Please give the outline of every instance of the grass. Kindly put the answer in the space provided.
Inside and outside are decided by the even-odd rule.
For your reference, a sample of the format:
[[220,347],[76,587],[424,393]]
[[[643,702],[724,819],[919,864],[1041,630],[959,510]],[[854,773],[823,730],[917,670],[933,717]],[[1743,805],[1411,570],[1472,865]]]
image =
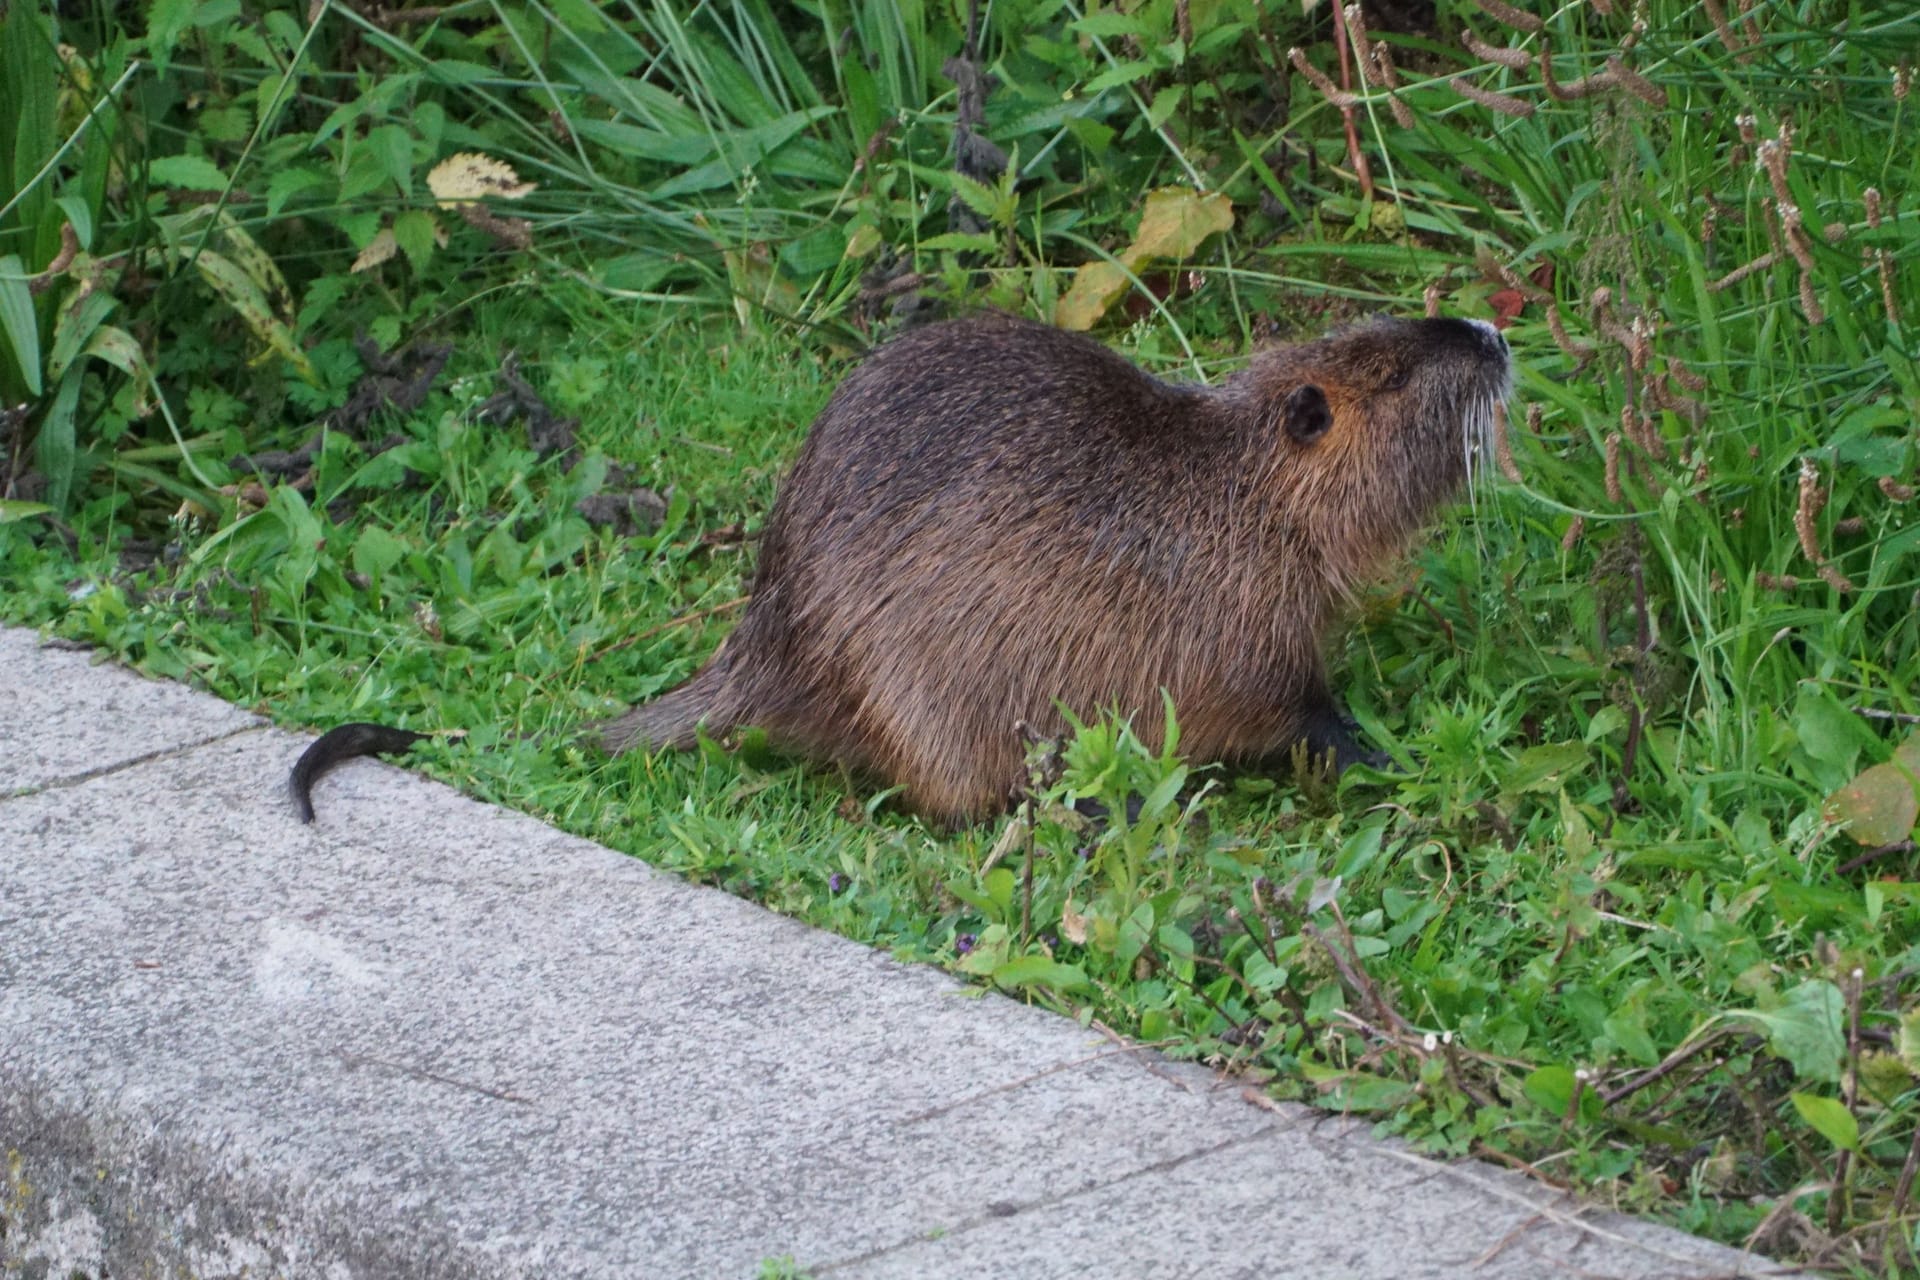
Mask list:
[[[13,617],[48,624],[294,724],[377,718],[414,728],[467,727],[468,742],[422,748],[424,766],[474,793],[912,959],[929,960],[1269,1080],[1277,1092],[1369,1114],[1444,1150],[1501,1155],[1700,1230],[1738,1240],[1769,1212],[1747,1196],[1785,1193],[1820,1169],[1827,1141],[1797,1119],[1787,1095],[1836,1076],[1845,1045],[1821,1044],[1827,1000],[1859,964],[1905,999],[1917,900],[1910,885],[1850,882],[1790,731],[1837,706],[1821,685],[1786,709],[1774,743],[1705,737],[1726,754],[1694,769],[1672,759],[1691,727],[1683,698],[1662,705],[1629,811],[1612,807],[1627,716],[1619,659],[1583,638],[1595,610],[1576,564],[1523,489],[1501,486],[1446,520],[1410,578],[1367,599],[1339,659],[1356,713],[1413,773],[1328,789],[1185,770],[1108,724],[1082,734],[1028,837],[1018,818],[947,837],[875,805],[884,797],[755,748],[604,761],[568,744],[572,726],[687,675],[724,633],[749,557],[726,527],[756,520],[834,372],[781,338],[690,319],[599,314],[588,294],[483,304],[452,390],[404,425],[420,444],[382,465],[342,441],[324,455],[311,505],[285,492],[222,539],[182,527],[183,566],[128,575],[107,559],[81,563],[0,531]],[[511,343],[546,353],[532,374],[558,409],[580,412],[589,461],[570,477],[535,457],[514,428],[476,428],[458,410],[490,392],[490,355]],[[674,497],[660,531],[624,540],[590,528],[571,508],[606,459]],[[1139,822],[1092,834],[1054,806],[1071,790],[1123,809],[1127,794],[1149,797]],[[1603,1106],[1602,1096],[1705,1040],[1696,1064]],[[1859,1141],[1873,1155],[1906,1124],[1898,1092]],[[75,524],[83,545],[99,545],[111,522],[83,509]],[[1202,799],[1174,795],[1179,781],[1206,783]]]
[[[1000,823],[946,836],[896,814],[860,782],[772,757],[761,744],[608,762],[569,745],[573,726],[683,679],[726,633],[751,555],[737,534],[764,516],[782,466],[838,375],[833,351],[768,321],[629,307],[555,279],[452,306],[422,292],[408,314],[459,314],[459,348],[440,392],[401,424],[411,443],[377,459],[339,433],[320,452],[310,498],[284,487],[232,524],[176,517],[138,571],[118,559],[153,495],[95,484],[71,515],[72,547],[29,522],[0,523],[0,608],[300,725],[363,719],[472,732],[415,756],[456,785],[798,917],[1246,1073],[1279,1094],[1366,1115],[1441,1152],[1481,1154],[1712,1236],[1875,1275],[1914,1272],[1920,1098],[1920,884],[1909,831],[1863,844],[1832,796],[1892,757],[1920,710],[1920,501],[1913,500],[1920,398],[1910,318],[1920,316],[1920,161],[1906,85],[1920,16],[1868,3],[1765,3],[1722,33],[1701,4],[1649,0],[1645,29],[1622,55],[1625,20],[1566,5],[1533,33],[1474,18],[1481,40],[1526,52],[1521,66],[1399,38],[1408,126],[1370,89],[1355,116],[1384,198],[1369,203],[1346,176],[1337,110],[1302,85],[1284,130],[1212,152],[1242,167],[1218,180],[1247,209],[1273,146],[1316,152],[1277,192],[1302,221],[1268,246],[1245,234],[1205,265],[1209,286],[1116,336],[1160,370],[1228,366],[1269,309],[1297,327],[1311,295],[1386,298],[1411,311],[1430,281],[1458,314],[1509,314],[1531,424],[1514,432],[1515,478],[1481,485],[1399,575],[1366,596],[1333,656],[1351,710],[1402,770],[1340,782],[1233,777],[1142,748],[1124,726],[1097,723],[1036,768],[1037,803]],[[520,431],[470,421],[509,346],[556,409],[581,415],[579,470],[538,458]],[[670,498],[659,530],[619,539],[574,511],[617,465]],[[1062,291],[1040,216],[1014,221],[1019,263],[985,271],[987,297],[1027,309]],[[1555,96],[1540,71],[1543,50],[1561,88],[1624,55],[1665,101],[1624,80],[1579,99]],[[226,406],[199,464],[227,480],[223,458],[247,446]],[[1063,804],[1090,795],[1117,813],[1144,796],[1139,820],[1088,829]],[[157,363],[181,377],[199,373],[185,339]],[[1451,71],[1510,104],[1495,111],[1461,96]]]

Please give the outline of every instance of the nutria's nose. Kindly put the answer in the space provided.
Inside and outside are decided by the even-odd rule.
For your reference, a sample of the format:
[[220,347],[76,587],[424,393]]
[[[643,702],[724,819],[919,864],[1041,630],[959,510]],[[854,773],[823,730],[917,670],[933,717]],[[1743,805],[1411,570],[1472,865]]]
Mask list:
[[1490,322],[1476,318],[1467,320],[1481,335],[1485,343],[1494,354],[1504,356],[1510,354],[1508,345],[1501,331]]

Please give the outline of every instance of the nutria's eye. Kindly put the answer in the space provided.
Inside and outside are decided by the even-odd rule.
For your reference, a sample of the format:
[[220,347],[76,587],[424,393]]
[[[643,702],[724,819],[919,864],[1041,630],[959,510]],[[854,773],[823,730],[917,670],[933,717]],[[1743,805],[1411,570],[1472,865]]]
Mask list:
[[1405,366],[1389,371],[1382,384],[1383,389],[1389,391],[1396,391],[1404,388],[1411,379],[1412,371],[1410,366]]
[[1332,414],[1324,392],[1317,385],[1307,384],[1297,388],[1287,396],[1282,406],[1281,423],[1287,435],[1299,444],[1310,444],[1325,434],[1332,424]]

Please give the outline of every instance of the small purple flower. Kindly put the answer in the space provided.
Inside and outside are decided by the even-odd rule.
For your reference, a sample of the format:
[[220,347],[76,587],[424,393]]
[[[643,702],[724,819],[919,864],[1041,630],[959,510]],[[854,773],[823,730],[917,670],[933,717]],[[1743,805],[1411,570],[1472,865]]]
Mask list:
[[956,954],[964,955],[972,951],[976,944],[976,936],[970,933],[956,935],[954,943]]
[[829,893],[837,895],[846,887],[847,881],[844,876],[837,872],[830,875],[829,882]]

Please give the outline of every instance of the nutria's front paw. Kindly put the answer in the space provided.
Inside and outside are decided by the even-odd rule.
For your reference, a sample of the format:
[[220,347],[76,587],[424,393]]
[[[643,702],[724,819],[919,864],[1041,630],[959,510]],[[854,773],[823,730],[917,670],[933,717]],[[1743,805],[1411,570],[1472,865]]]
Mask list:
[[1336,775],[1355,765],[1363,765],[1378,770],[1391,769],[1393,761],[1384,753],[1364,745],[1358,736],[1358,728],[1335,708],[1329,706],[1310,716],[1304,739],[1309,758],[1313,763],[1331,766],[1330,772]]

